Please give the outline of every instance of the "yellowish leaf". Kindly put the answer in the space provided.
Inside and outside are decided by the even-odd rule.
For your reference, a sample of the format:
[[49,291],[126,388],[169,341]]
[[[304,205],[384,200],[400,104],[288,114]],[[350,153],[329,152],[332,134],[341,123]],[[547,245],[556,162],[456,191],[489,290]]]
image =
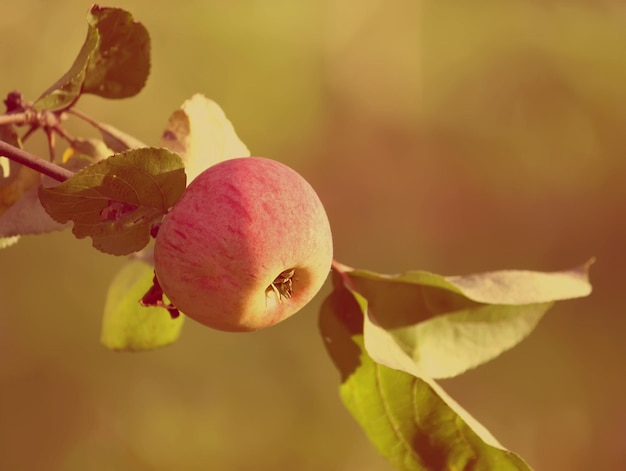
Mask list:
[[188,185],[198,174],[210,166],[227,159],[250,156],[250,152],[237,135],[232,124],[218,104],[201,94],[195,94],[171,115],[167,126],[162,135],[161,145],[181,155],[185,164]]
[[170,344],[178,339],[184,320],[184,315],[173,319],[166,309],[158,307],[145,307],[140,305],[140,299],[152,285],[152,280],[154,275],[152,266],[140,260],[131,260],[120,270],[110,285],[106,299],[101,336],[101,342],[109,349],[121,351],[136,351],[147,350]]

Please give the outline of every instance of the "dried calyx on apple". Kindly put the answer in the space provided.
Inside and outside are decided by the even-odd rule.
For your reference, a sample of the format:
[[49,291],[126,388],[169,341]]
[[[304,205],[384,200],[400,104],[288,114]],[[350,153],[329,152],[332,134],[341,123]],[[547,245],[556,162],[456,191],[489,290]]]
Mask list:
[[174,306],[189,317],[207,326],[224,331],[252,331],[271,326],[297,312],[315,296],[328,276],[333,256],[331,229],[324,207],[311,185],[295,171],[282,163],[261,157],[244,157],[224,161],[210,167],[193,180],[177,203],[165,217],[157,234],[154,253],[155,273],[162,290]]

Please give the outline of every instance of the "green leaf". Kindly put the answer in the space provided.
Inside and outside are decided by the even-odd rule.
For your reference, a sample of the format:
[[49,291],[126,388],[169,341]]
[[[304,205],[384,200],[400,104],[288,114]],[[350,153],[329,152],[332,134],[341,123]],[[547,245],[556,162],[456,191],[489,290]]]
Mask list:
[[42,94],[35,102],[34,107],[38,110],[55,110],[67,108],[77,100],[81,93],[82,87],[85,79],[86,69],[89,59],[97,48],[99,39],[97,30],[89,25],[86,39],[76,59],[68,71],[45,91]]
[[150,41],[148,32],[142,24],[134,21],[131,14],[122,9],[101,7],[94,5],[89,12],[87,36],[76,59],[68,71],[42,94],[35,103],[35,109],[57,110],[70,107],[82,93],[89,93],[108,98],[125,98],[137,94],[144,86],[150,70]]
[[154,275],[152,266],[140,260],[132,260],[127,263],[115,277],[109,288],[106,299],[102,326],[101,341],[107,348],[120,351],[139,351],[152,349],[170,344],[178,339],[184,320],[184,315],[173,319],[165,308],[145,307],[140,305],[139,301],[152,284],[152,279]]
[[94,5],[91,9],[89,16],[89,25],[97,30],[99,37],[98,47],[90,57],[87,65],[83,92],[97,95],[107,98],[124,98],[136,95],[145,85],[150,69],[150,40],[148,31],[143,24],[135,21],[130,13],[122,9],[101,7]]
[[531,333],[545,313],[555,301],[585,296],[591,292],[587,264],[574,270],[551,273],[524,271],[500,271],[475,275],[446,277],[424,272],[412,272],[392,276],[351,269],[345,271],[349,279],[349,289],[362,296],[367,308],[364,327],[365,343],[369,353],[377,362],[406,371],[416,371],[421,377],[440,378],[452,377],[495,358],[521,341]]
[[52,218],[61,223],[74,221],[73,233],[78,238],[89,236],[93,239],[93,245],[100,251],[116,255],[125,255],[142,249],[149,241],[152,225],[160,220],[178,199],[184,190],[186,181],[183,162],[177,154],[163,148],[146,148],[126,151],[90,165],[77,172],[73,177],[53,188],[39,187],[39,199]]
[[502,448],[489,432],[456,403],[433,381],[379,364],[370,357],[364,346],[363,328],[364,314],[367,308],[362,298],[345,288],[342,274],[333,273],[334,290],[323,304],[320,316],[320,329],[327,349],[341,375],[340,395],[346,407],[358,422],[377,449],[396,469],[410,471],[425,471],[446,469],[481,471],[526,471],[531,470],[520,457]]
[[250,156],[250,152],[237,135],[232,124],[218,104],[201,94],[195,94],[170,116],[168,124],[162,135],[161,145],[170,149],[180,154],[184,161],[189,183],[199,174],[210,166],[227,159]]

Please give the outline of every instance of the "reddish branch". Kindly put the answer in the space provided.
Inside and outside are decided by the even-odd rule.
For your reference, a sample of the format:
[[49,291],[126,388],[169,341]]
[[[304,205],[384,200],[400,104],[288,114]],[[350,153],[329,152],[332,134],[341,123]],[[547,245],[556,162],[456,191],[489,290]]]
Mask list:
[[14,161],[52,178],[58,181],[62,182],[70,178],[75,173],[60,166],[38,157],[25,151],[0,140],[0,156],[4,156]]
[[[9,125],[29,125],[30,129],[21,139],[25,139],[37,129],[42,128],[46,132],[51,159],[54,155],[54,136],[55,132],[71,142],[71,137],[66,134],[61,126],[62,114],[45,110],[37,111],[31,102],[25,101],[19,91],[14,91],[9,93],[4,101],[6,108],[6,114],[0,116],[0,126]],[[0,140],[0,155],[32,169],[49,177],[62,182],[71,177],[73,172],[51,162],[38,157],[10,144]]]

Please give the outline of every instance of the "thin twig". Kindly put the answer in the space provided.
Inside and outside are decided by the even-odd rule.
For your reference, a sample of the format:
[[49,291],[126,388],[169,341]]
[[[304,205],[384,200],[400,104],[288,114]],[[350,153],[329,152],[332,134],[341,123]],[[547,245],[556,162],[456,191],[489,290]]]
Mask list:
[[4,156],[10,159],[58,181],[62,182],[68,179],[74,175],[73,172],[60,166],[38,157],[25,151],[0,140],[0,156]]
[[75,145],[76,139],[69,134],[61,125],[57,125],[51,128],[51,129],[64,139],[71,145]]
[[55,159],[55,136],[52,128],[47,128],[47,126],[44,130],[47,137],[47,141],[49,153],[49,159],[52,163]]
[[32,124],[26,133],[25,132],[21,139],[23,143],[24,142],[36,131],[41,127],[37,124]]
[[95,120],[79,110],[78,110],[74,108],[70,108],[66,110],[67,113],[72,114],[99,130],[101,129],[101,125]]
[[0,125],[19,124],[24,124],[30,121],[30,114],[25,112],[20,113],[16,113],[6,114],[0,115]]

